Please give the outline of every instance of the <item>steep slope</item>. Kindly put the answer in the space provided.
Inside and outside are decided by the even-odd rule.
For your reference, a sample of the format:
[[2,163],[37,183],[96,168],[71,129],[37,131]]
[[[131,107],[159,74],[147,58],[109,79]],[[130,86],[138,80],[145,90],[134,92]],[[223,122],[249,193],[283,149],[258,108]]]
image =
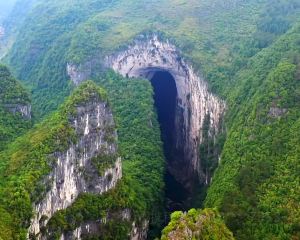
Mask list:
[[[88,0],[43,1],[37,0],[38,4],[33,7],[19,28],[15,43],[5,59],[20,79],[33,89],[33,107],[37,112],[38,120],[55,109],[72,90],[77,81],[72,82],[74,74],[80,82],[90,76],[107,88],[120,125],[120,143],[124,158],[124,182],[112,193],[99,198],[89,195],[82,196],[68,208],[55,214],[44,229],[49,234],[75,234],[96,224],[88,222],[91,218],[96,222],[110,220],[98,235],[124,239],[132,229],[133,221],[137,224],[143,237],[150,216],[158,211],[157,206],[161,206],[162,192],[163,157],[157,122],[153,113],[153,106],[151,86],[141,79],[124,79],[111,73],[102,78],[97,75],[106,71],[105,58],[127,50],[135,41],[149,36],[158,35],[160,40],[177,48],[180,56],[175,65],[183,59],[199,78],[207,82],[207,89],[227,101],[227,114],[225,121],[228,134],[219,168],[215,176],[206,201],[206,206],[219,208],[230,228],[239,239],[299,238],[299,200],[296,194],[298,190],[298,148],[299,142],[297,137],[299,113],[298,67],[299,63],[299,28],[295,24],[299,19],[300,5],[298,0],[214,0],[210,1],[158,0],[141,1],[129,0],[100,1]],[[219,143],[209,132],[210,119],[201,114],[204,126],[200,135],[204,140],[199,147],[201,163],[212,173],[218,163],[218,158],[225,139]],[[153,225],[159,217],[151,217]],[[132,210],[129,218],[127,213],[126,209]],[[107,209],[118,210],[107,213]],[[120,217],[109,218],[114,214]]]
[[87,82],[80,87],[75,92],[59,110],[28,133],[9,146],[7,150],[1,153],[1,180],[0,191],[1,199],[0,203],[1,209],[1,231],[0,236],[4,239],[26,238],[28,226],[30,238],[34,236],[40,238],[42,227],[54,213],[71,205],[76,199],[80,193],[86,193],[100,194],[114,187],[122,175],[121,161],[118,157],[117,152],[115,127],[111,111],[108,106],[105,93],[92,82]]
[[[151,238],[158,235],[162,222],[163,208],[162,210],[163,198],[163,178],[164,162],[162,148],[162,144],[160,140],[159,127],[153,107],[152,90],[149,82],[141,79],[134,80],[124,78],[111,72],[106,75],[97,78],[97,82],[104,86],[107,91],[115,116],[118,126],[119,146],[123,164],[123,178],[119,185],[112,191],[100,196],[95,196],[88,194],[83,195],[71,206],[65,210],[57,213],[49,222],[46,229],[50,237],[60,237],[63,232],[66,239],[70,239],[79,232],[84,236],[121,240],[130,238],[135,239],[145,239],[147,235]],[[85,231],[90,228],[90,232]]]
[[6,66],[0,65],[0,151],[4,149],[5,145],[19,136],[27,130],[31,125],[31,103],[28,92],[24,89],[22,85],[12,76],[10,72]]
[[171,216],[171,220],[167,227],[163,228],[161,240],[174,240],[183,239],[181,240],[193,239],[197,240],[204,239],[233,240],[234,240],[232,233],[228,230],[221,217],[217,211],[212,209],[208,209],[200,210],[190,209],[187,213],[179,212],[174,212]]
[[287,33],[279,38],[274,44],[264,50],[250,61],[246,69],[238,73],[235,81],[239,86],[231,95],[232,114],[228,114],[228,135],[223,151],[221,163],[215,175],[206,200],[206,206],[218,206],[225,217],[226,222],[238,239],[298,239],[300,235],[299,226],[300,209],[299,202],[299,151],[300,91],[300,46],[299,42],[300,36],[300,25],[298,24]]
[[6,59],[16,72],[18,77],[33,87],[33,106],[39,117],[56,108],[70,92],[69,80],[66,71],[68,64],[78,64],[84,69],[97,65],[93,70],[99,70],[105,56],[109,55],[120,49],[125,47],[141,34],[153,31],[161,35],[163,39],[172,41],[182,53],[181,55],[191,62],[197,72],[211,82],[211,86],[222,93],[224,84],[228,85],[228,76],[234,72],[236,57],[240,65],[244,60],[238,51],[241,46],[256,31],[256,21],[259,17],[260,12],[266,8],[265,1],[252,0],[248,1],[239,0],[225,1],[221,0],[207,1],[172,1],[168,0],[132,1],[125,0],[113,1],[86,1],[78,0],[70,4],[68,0],[63,1],[38,2],[20,27],[15,43]]
[[[20,27],[21,27],[27,15],[30,11],[36,1],[37,0],[14,0],[10,1],[7,1],[0,4],[7,5],[4,9],[0,7],[0,59],[2,59],[11,48],[15,40]],[[1,11],[5,11],[4,12],[3,16],[1,20]]]

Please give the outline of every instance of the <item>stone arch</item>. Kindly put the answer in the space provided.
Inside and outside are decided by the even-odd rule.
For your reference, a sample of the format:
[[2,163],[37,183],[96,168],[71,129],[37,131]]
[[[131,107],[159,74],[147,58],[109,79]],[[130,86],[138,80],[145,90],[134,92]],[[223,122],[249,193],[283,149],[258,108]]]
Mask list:
[[219,130],[219,125],[225,110],[225,102],[220,99],[216,96],[208,91],[207,83],[194,72],[192,66],[188,65],[180,55],[175,46],[167,41],[162,43],[157,36],[153,36],[144,40],[137,40],[125,50],[116,53],[105,58],[105,65],[124,76],[131,78],[142,77],[150,80],[157,71],[166,71],[172,75],[175,81],[177,90],[177,101],[175,123],[176,139],[174,149],[174,153],[182,153],[182,156],[174,156],[174,161],[168,164],[168,168],[175,178],[187,187],[190,187],[194,178],[199,177],[204,181],[205,174],[201,167],[201,163],[199,155],[199,145],[202,141],[202,135],[203,125],[205,117],[210,116],[210,134],[217,134]]

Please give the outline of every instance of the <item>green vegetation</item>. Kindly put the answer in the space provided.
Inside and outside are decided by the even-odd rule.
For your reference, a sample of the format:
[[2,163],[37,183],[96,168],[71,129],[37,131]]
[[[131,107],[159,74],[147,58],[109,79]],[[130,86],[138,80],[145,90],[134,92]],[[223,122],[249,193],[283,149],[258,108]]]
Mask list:
[[213,183],[209,190],[206,202],[206,206],[218,206],[225,218],[226,222],[238,239],[298,239],[300,235],[299,226],[299,184],[299,146],[300,116],[300,77],[299,73],[300,67],[300,25],[298,24],[274,43],[252,59],[247,68],[238,73],[235,80],[239,86],[232,94],[230,99],[231,111],[228,115],[228,136],[223,150],[222,161],[214,177]]
[[[248,57],[253,55],[260,50],[255,43],[249,44],[248,40],[252,38],[258,30],[257,22],[259,18],[264,19],[262,14],[268,13],[270,7],[267,0],[260,0],[242,1],[237,4],[232,1],[215,0],[211,1],[161,0],[140,1],[130,0],[99,1],[67,0],[62,1],[54,0],[34,5],[30,14],[21,25],[14,45],[5,60],[14,70],[18,77],[33,89],[33,106],[38,118],[43,116],[56,108],[71,91],[72,87],[66,75],[66,66],[68,62],[76,63],[95,62],[100,63],[104,56],[124,47],[140,34],[153,32],[159,34],[164,39],[168,39],[172,42],[182,51],[182,55],[193,64],[194,68],[201,71],[203,75],[210,83],[211,88],[222,96],[226,96],[226,90],[232,88],[229,80],[238,69],[245,64]],[[288,1],[281,1],[285,9],[295,9],[282,16],[288,18],[289,26],[294,22],[297,16],[297,2],[293,5]],[[277,16],[278,10],[273,12]]]
[[[104,56],[126,47],[135,37],[155,33],[163,39],[168,39],[177,46],[181,53],[208,82],[211,90],[227,100],[228,108],[224,124],[227,130],[226,139],[222,135],[216,150],[211,148],[212,141],[204,130],[206,140],[200,148],[203,162],[210,172],[216,167],[218,153],[224,145],[220,165],[217,169],[205,203],[206,207],[217,207],[237,239],[300,239],[299,158],[300,98],[299,81],[300,71],[299,27],[300,5],[298,0],[250,0],[246,1],[230,0],[150,0],[146,1],[126,0],[99,1],[93,0],[65,0],[41,1],[37,0],[38,4],[31,9],[30,13],[19,26],[15,43],[4,60],[24,83],[32,89],[33,107],[38,120],[56,109],[72,91],[74,87],[66,74],[66,63],[83,64],[87,62],[93,64],[99,69]],[[162,180],[163,158],[157,121],[153,109],[151,85],[144,80],[124,79],[112,73],[101,77],[94,77],[95,81],[106,88],[119,127],[119,145],[124,164],[124,178],[115,190],[102,196],[83,195],[68,209],[58,213],[49,223],[49,227],[53,232],[73,229],[86,219],[97,219],[103,215],[103,211],[113,211],[128,207],[132,209],[136,220],[151,216],[153,223],[161,218],[155,215],[162,201]],[[44,125],[39,125],[27,135],[10,145],[9,149],[1,155],[1,169],[7,169],[5,180],[0,177],[0,189],[12,189],[10,194],[1,194],[0,215],[5,219],[0,225],[1,234],[6,237],[20,232],[10,233],[24,226],[20,219],[28,218],[30,214],[25,188],[33,189],[31,177],[9,171],[8,165],[13,169],[39,169],[35,158],[40,154],[38,142],[49,134],[53,122],[60,123],[60,117],[54,114]],[[35,139],[36,148],[31,151],[24,139]],[[117,237],[123,239],[128,229],[122,226]],[[35,179],[43,174],[38,170]],[[68,144],[67,133],[63,141]],[[16,200],[11,196],[14,191]],[[13,121],[3,120],[7,124]],[[68,127],[60,132],[68,131]]]
[[40,182],[45,175],[50,172],[52,164],[55,159],[50,157],[51,153],[64,151],[71,143],[76,141],[76,135],[68,120],[75,112],[77,104],[81,104],[97,99],[106,100],[106,97],[102,89],[98,88],[93,82],[86,82],[79,87],[60,109],[44,121],[36,126],[27,133],[8,146],[7,150],[0,153],[0,220],[0,238],[7,240],[12,239],[26,239],[27,230],[33,213],[32,204],[40,200],[48,187]]
[[190,239],[199,240],[204,240],[208,239],[215,240],[234,240],[232,233],[229,231],[221,217],[217,211],[213,209],[209,209],[199,210],[192,209],[185,213],[179,211],[172,213],[170,222],[167,227],[166,226],[162,232],[161,240],[175,240],[179,239],[186,240]]
[[0,151],[4,149],[5,145],[23,133],[28,130],[31,125],[31,121],[28,119],[24,119],[19,112],[14,113],[8,110],[18,105],[30,105],[30,100],[29,95],[20,83],[12,76],[7,67],[0,65]]
[[[151,219],[151,225],[157,232],[149,233],[158,236],[161,223],[161,208],[163,200],[163,178],[164,160],[158,122],[157,121],[153,106],[153,92],[149,82],[141,79],[126,79],[112,72],[108,72],[105,76],[98,76],[95,81],[104,87],[107,91],[118,127],[119,149],[123,164],[123,177],[120,184],[114,189],[102,195],[98,196],[87,194],[82,194],[71,207],[57,213],[50,221],[47,227],[50,234],[54,239],[58,238],[63,231],[73,230],[82,223],[89,220],[98,220],[110,213],[119,212],[127,208],[131,209],[134,218],[137,223],[141,223],[145,219]],[[126,231],[119,229],[112,233],[108,229],[111,225],[111,221],[117,221],[113,219],[103,226],[104,239],[127,239],[131,228],[126,228]],[[124,225],[130,226],[128,222],[123,222],[119,220],[115,228],[119,226],[123,229]]]
[[106,169],[111,168],[113,165],[114,167],[115,162],[118,157],[118,155],[114,154],[105,153],[105,151],[104,149],[100,149],[100,155],[99,153],[96,157],[92,158],[92,162],[98,171],[99,175],[102,177]]

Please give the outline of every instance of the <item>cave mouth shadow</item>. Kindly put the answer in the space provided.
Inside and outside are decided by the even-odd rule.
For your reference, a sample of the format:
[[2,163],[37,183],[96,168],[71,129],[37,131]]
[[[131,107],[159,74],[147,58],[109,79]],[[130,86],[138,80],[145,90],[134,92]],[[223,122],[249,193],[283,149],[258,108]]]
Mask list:
[[168,71],[160,70],[156,70],[153,74],[149,79],[152,85],[154,93],[154,103],[157,113],[160,126],[161,134],[161,138],[163,142],[164,153],[166,161],[166,171],[164,176],[165,186],[165,206],[167,211],[171,212],[179,210],[185,210],[185,203],[189,197],[189,193],[182,184],[178,182],[168,169],[168,164],[175,160],[175,156],[176,132],[175,120],[176,116],[177,100],[177,96],[178,96],[176,83],[174,78]]

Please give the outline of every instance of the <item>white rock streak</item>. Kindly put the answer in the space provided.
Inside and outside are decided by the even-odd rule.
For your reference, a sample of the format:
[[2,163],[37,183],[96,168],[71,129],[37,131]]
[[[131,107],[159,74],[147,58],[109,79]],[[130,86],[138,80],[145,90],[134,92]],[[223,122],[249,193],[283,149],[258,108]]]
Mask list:
[[180,56],[175,46],[167,42],[161,42],[155,35],[147,40],[138,40],[126,50],[106,57],[105,62],[106,67],[109,67],[126,77],[143,77],[151,80],[156,71],[168,71],[174,77],[176,84],[178,97],[177,102],[176,124],[177,128],[176,130],[177,148],[185,146],[183,150],[187,165],[195,171],[201,169],[199,158],[199,145],[202,141],[202,130],[205,117],[209,114],[210,118],[210,132],[216,134],[218,133],[219,124],[225,110],[225,102],[220,99],[208,91],[207,83],[194,72],[193,68],[184,61]]
[[84,135],[88,135],[89,133],[89,116],[87,113],[86,118],[86,122]]
[[[107,107],[105,103],[90,103],[89,105],[77,107],[77,117],[71,121],[79,137],[78,142],[68,148],[65,152],[52,154],[57,158],[56,165],[44,181],[50,188],[41,202],[34,206],[36,214],[32,221],[31,225],[29,229],[29,233],[35,235],[39,234],[41,229],[58,210],[64,209],[71,205],[76,199],[80,193],[87,192],[100,194],[105,192],[114,187],[118,181],[122,176],[122,166],[121,159],[117,158],[114,164],[110,167],[100,176],[92,163],[91,159],[99,154],[100,149],[107,154],[112,154],[116,153],[116,143],[107,143],[105,139],[107,132],[102,129],[113,127],[114,123],[111,112]],[[37,235],[37,239],[44,239],[41,235]],[[115,137],[117,133],[113,133]],[[88,174],[89,178],[85,178]]]

